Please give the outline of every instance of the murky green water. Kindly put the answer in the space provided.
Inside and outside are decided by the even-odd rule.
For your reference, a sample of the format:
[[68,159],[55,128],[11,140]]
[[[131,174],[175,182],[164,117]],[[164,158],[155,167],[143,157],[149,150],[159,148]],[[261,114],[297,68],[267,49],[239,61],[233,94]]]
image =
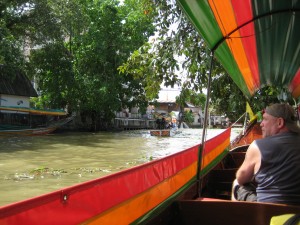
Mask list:
[[[182,132],[172,137],[167,138],[150,136],[149,130],[129,131],[114,133],[62,133],[44,136],[0,139],[0,206],[40,195],[82,182],[100,177],[128,168],[180,151],[200,143],[202,130],[200,129],[184,129]],[[213,137],[224,130],[215,129],[213,130],[208,130],[207,138]],[[238,131],[233,132],[232,138],[238,134]]]

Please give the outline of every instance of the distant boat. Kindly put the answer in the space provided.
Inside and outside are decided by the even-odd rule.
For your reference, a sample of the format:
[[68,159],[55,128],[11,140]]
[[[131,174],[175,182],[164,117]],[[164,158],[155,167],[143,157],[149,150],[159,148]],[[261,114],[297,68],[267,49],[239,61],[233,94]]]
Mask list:
[[66,117],[67,113],[62,110],[43,110],[32,108],[11,106],[0,106],[0,137],[28,136],[45,135],[53,132],[60,127],[69,122],[75,117],[73,116]]
[[178,129],[177,128],[174,128],[170,129],[164,129],[158,130],[160,129],[154,130],[150,130],[150,134],[151,136],[155,136],[170,137],[175,135],[178,131]]
[[188,123],[183,122],[182,121],[179,128],[188,128],[190,127],[186,124]]

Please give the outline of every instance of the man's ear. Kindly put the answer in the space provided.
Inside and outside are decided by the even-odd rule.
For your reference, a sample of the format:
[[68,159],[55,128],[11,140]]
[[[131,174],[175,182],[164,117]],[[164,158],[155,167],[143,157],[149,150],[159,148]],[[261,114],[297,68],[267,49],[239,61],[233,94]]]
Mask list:
[[278,118],[277,122],[278,120],[278,126],[279,128],[283,128],[285,126],[285,122],[283,118],[279,117],[281,118]]

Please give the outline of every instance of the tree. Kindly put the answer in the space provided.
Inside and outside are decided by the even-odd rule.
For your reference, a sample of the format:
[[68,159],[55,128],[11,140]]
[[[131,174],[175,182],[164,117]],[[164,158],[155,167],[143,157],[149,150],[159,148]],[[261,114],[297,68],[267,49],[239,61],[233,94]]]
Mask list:
[[176,97],[176,103],[180,106],[179,119],[179,124],[178,126],[180,127],[182,122],[186,122],[190,123],[195,120],[194,119],[193,114],[189,112],[184,112],[184,107],[185,107],[187,102],[191,103],[196,106],[201,107],[203,110],[204,108],[205,103],[206,99],[206,96],[202,93],[197,93],[191,90],[187,89],[183,89],[178,97]]
[[[186,92],[186,90],[191,90],[197,93],[201,93],[206,86],[207,82],[207,73],[210,63],[210,52],[203,40],[191,24],[183,14],[177,4],[172,1],[145,1],[145,9],[154,19],[157,30],[156,34],[149,42],[145,44],[131,55],[127,62],[119,68],[120,72],[132,75],[136,79],[142,80],[145,88],[147,98],[151,100],[157,97],[161,85],[170,86],[178,85],[182,87],[182,92]],[[212,72],[213,76],[226,73],[217,62]]]
[[[67,105],[73,110],[80,111],[83,119],[86,117],[92,118],[92,129],[104,129],[107,127],[114,116],[114,112],[124,108],[130,108],[134,106],[139,106],[143,108],[147,107],[147,101],[144,97],[144,90],[139,82],[135,80],[130,76],[122,76],[116,71],[120,64],[124,62],[132,51],[147,40],[149,35],[153,33],[153,28],[151,20],[148,16],[143,13],[141,6],[134,1],[125,1],[125,5],[119,5],[117,1],[77,1],[73,0],[62,3],[62,5],[52,4],[53,10],[61,22],[60,28],[65,35],[65,39],[63,42],[58,39],[51,42],[32,52],[31,61],[34,73],[44,97],[43,100],[48,100],[49,105]],[[76,18],[75,22],[68,19],[71,15]]]
[[[126,63],[125,63],[119,68],[122,73],[130,74],[137,79],[143,80],[145,86],[146,94],[149,99],[156,97],[161,84],[172,87],[176,85],[183,86],[183,88],[191,89],[202,92],[202,89],[205,85],[207,79],[206,74],[206,69],[205,65],[209,62],[209,56],[206,55],[208,50],[202,47],[204,45],[203,41],[191,25],[181,17],[178,21],[167,21],[155,25],[159,26],[156,34],[150,41],[133,53]],[[170,30],[170,25],[175,23],[179,24],[177,30]],[[170,12],[163,12],[170,15],[175,12],[174,11]],[[183,29],[181,25],[186,25]]]
[[32,50],[30,57],[30,62],[27,67],[29,74],[32,74],[35,78],[36,83],[38,84],[38,88],[41,93],[41,96],[35,100],[35,104],[42,108],[46,107],[49,108],[64,108],[67,106],[76,105],[77,101],[74,99],[74,95],[78,89],[78,85],[75,80],[72,64],[73,57],[72,56],[66,47],[63,42],[57,42],[59,41],[44,45],[42,49]]
[[184,121],[185,122],[189,124],[193,123],[194,121],[194,116],[192,112],[193,111],[185,111],[183,115]]
[[[0,49],[0,72],[12,77],[16,70],[21,70],[37,82],[41,96],[36,100],[36,104],[42,107],[68,108],[72,111],[79,111],[83,114],[93,118],[94,127],[101,125],[106,126],[114,116],[114,112],[124,107],[139,106],[146,109],[147,101],[144,96],[144,89],[140,82],[129,76],[121,76],[116,69],[128,58],[128,55],[144,43],[153,32],[152,18],[145,13],[140,1],[126,0],[121,4],[116,0],[71,0],[67,1],[47,0],[14,0],[12,1],[1,1],[0,6],[0,45],[5,47]],[[30,50],[30,54],[24,54],[24,50]]]
[[61,34],[57,28],[57,23],[46,0],[18,0],[7,1],[5,0],[0,2],[0,43],[1,47],[0,52],[0,57],[1,73],[11,79],[13,79],[16,71],[25,73],[25,60],[26,54],[23,53],[27,48],[33,45],[38,45],[61,35]]

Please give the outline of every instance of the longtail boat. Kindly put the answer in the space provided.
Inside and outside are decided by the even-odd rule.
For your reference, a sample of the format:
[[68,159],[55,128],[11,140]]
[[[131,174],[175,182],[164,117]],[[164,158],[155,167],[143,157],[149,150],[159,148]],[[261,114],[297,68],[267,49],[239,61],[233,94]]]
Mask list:
[[152,136],[167,137],[171,137],[175,135],[177,132],[178,134],[178,129],[176,128],[173,128],[169,129],[164,129],[150,130],[150,135]]
[[[247,147],[252,140],[259,137],[259,128],[253,123],[240,138],[231,144],[230,139],[231,128],[226,129],[223,133],[209,140],[205,140],[205,127],[202,136],[202,142],[198,145],[160,159],[156,160],[101,178],[59,190],[45,195],[8,205],[0,208],[0,224],[57,224],[118,224],[156,224],[173,225],[189,224],[230,225],[234,224],[251,225],[267,225],[274,216],[300,212],[300,206],[295,206],[282,204],[230,201],[231,185],[237,169],[242,163]],[[279,0],[275,1],[259,0],[177,0],[184,12],[202,35],[214,55],[223,65],[233,79],[246,96],[251,96],[261,87],[268,85],[287,87],[296,100],[300,95],[299,45],[300,1],[296,0]],[[207,118],[208,101],[207,100],[205,118]],[[208,99],[210,92],[208,88]]]
[[[74,116],[70,116],[66,117],[67,113],[64,110],[44,109],[43,110],[39,109],[26,107],[8,106],[0,106],[0,115],[1,119],[0,128],[0,137],[5,137],[28,136],[45,135],[53,132],[62,126],[74,119]],[[9,115],[18,115],[19,119],[14,123],[11,119],[7,122],[4,118],[6,113]],[[50,119],[49,122],[47,117],[51,117],[51,121]],[[42,122],[39,117],[43,117]],[[52,119],[56,117],[58,119]]]

